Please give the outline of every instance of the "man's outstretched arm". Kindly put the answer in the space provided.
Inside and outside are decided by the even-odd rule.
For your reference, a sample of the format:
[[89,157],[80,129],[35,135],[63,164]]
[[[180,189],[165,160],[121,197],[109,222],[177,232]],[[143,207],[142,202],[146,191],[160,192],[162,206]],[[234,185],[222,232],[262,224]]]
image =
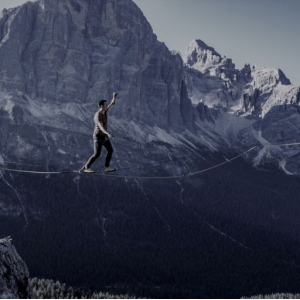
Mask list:
[[108,105],[107,110],[107,111],[113,107],[116,103],[117,93],[113,93],[113,98],[110,104]]

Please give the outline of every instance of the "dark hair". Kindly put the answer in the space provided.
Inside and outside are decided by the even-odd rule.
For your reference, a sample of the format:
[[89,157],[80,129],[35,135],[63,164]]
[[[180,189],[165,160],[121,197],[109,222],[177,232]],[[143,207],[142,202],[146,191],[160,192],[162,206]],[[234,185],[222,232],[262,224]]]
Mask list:
[[98,104],[100,108],[105,102],[106,104],[106,100],[100,100]]

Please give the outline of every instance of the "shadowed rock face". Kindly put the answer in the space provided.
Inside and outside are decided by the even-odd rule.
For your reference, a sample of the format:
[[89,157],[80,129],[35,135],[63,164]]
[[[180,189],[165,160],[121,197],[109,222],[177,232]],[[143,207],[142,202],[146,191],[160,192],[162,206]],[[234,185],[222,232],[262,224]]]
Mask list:
[[30,297],[29,278],[29,273],[27,268],[25,264],[16,251],[13,245],[11,244],[10,239],[6,238],[7,239],[0,239],[0,299],[8,299],[23,298],[25,299]]
[[70,0],[57,1],[41,0],[36,2],[29,2],[20,7],[3,11],[3,15],[0,21],[0,90],[27,95],[30,97],[54,103],[93,103],[97,100],[110,98],[114,91],[118,91],[122,99],[115,111],[116,116],[161,127],[166,129],[171,128],[177,130],[183,129],[183,120],[191,116],[181,116],[180,104],[182,100],[186,105],[191,106],[188,99],[182,91],[183,67],[182,61],[179,55],[172,55],[164,43],[159,42],[150,25],[140,10],[131,0],[92,0],[88,1]]

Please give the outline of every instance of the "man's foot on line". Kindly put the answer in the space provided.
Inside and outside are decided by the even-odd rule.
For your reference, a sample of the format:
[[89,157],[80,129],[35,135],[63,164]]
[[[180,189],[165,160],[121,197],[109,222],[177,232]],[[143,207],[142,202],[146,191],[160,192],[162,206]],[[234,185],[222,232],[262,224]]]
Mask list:
[[79,172],[83,172],[83,170],[87,167],[84,165],[79,171]]
[[88,168],[85,166],[83,166],[80,170],[80,172],[89,173],[96,173],[94,171],[89,168]]
[[105,167],[104,171],[107,172],[112,172],[117,170],[114,168],[109,167]]

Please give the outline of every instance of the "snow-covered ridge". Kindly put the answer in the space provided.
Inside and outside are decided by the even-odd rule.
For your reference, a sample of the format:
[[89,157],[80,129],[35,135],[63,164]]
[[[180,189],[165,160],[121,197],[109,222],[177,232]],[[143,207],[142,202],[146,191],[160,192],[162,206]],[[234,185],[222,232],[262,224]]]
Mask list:
[[186,75],[185,79],[189,95],[194,106],[197,110],[201,121],[199,127],[205,128],[217,134],[233,148],[245,147],[250,146],[254,143],[262,143],[262,148],[253,157],[253,162],[255,166],[270,160],[277,160],[282,169],[288,174],[294,173],[296,168],[292,168],[293,172],[289,171],[293,161],[299,159],[299,147],[293,147],[293,151],[279,147],[265,146],[267,144],[272,144],[298,141],[300,122],[299,117],[300,87],[292,85],[281,69],[246,65],[240,70],[236,69],[231,59],[224,57],[200,40],[195,40],[188,46],[184,60],[186,64]]

